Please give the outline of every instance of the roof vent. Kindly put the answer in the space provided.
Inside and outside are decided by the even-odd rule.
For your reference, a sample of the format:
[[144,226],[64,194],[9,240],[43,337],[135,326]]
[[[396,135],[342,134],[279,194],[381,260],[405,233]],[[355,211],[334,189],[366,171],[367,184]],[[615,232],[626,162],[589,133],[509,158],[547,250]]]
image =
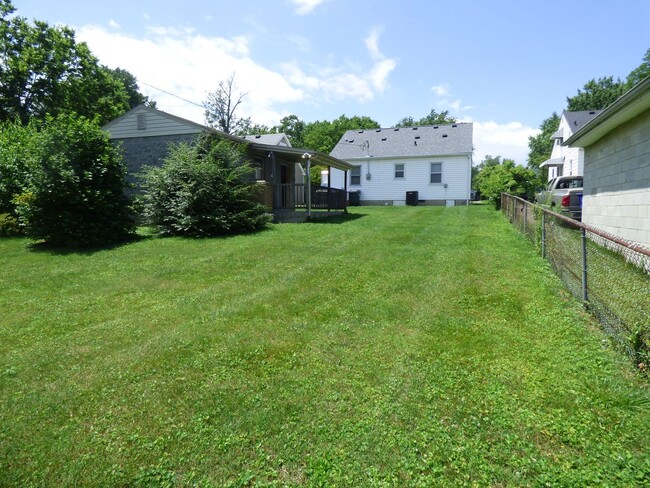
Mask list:
[[354,142],[354,139],[351,139],[347,142],[352,143]]
[[432,128],[437,129],[439,128],[439,126],[435,126]]
[[415,136],[415,139],[420,139],[420,136],[418,135],[419,136]]
[[417,146],[417,140],[414,140],[414,146]]
[[589,114],[591,115],[595,114],[595,111],[590,111]]
[[362,130],[359,130],[358,133],[361,134],[365,131]]
[[445,138],[449,136],[447,134],[443,134],[442,137]]
[[452,127],[455,128],[459,126],[457,124],[453,124]]
[[256,140],[257,139],[260,139],[261,137],[261,135],[255,135]]
[[394,128],[394,131],[399,131],[399,128]]
[[418,130],[418,127],[414,127],[411,129],[415,130]]
[[385,141],[388,139],[385,137],[384,137],[380,140]]
[[143,113],[139,113],[141,114],[137,114],[137,130],[144,130],[146,129],[146,125],[145,114]]
[[379,128],[374,131],[378,132],[381,132],[381,128]]

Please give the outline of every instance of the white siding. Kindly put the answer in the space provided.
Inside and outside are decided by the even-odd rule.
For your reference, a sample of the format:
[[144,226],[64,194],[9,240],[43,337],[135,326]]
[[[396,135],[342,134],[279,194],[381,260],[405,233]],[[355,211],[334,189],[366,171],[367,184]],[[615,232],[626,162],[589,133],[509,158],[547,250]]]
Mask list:
[[[111,139],[122,139],[138,137],[165,136],[187,134],[193,134],[201,132],[200,126],[185,122],[176,118],[160,112],[147,109],[143,107],[137,107],[120,118],[106,125],[104,129],[109,132]],[[144,116],[144,129],[138,129],[138,115]]]
[[[348,191],[361,190],[360,201],[391,201],[398,204],[406,200],[406,191],[418,191],[418,200],[435,200],[439,201],[454,200],[469,200],[470,156],[453,156],[437,157],[432,157],[412,159],[378,159],[370,158],[363,160],[349,160],[350,164],[361,165],[361,185],[351,185],[349,173],[348,174]],[[430,183],[431,163],[442,163],[442,182],[438,184]],[[404,164],[404,178],[394,178],[395,163]],[[342,187],[342,177],[333,174],[332,186]],[[370,179],[366,178],[369,173]]]
[[[576,147],[567,147],[562,145],[562,142],[568,139],[574,133],[563,114],[560,120],[559,129],[562,130],[563,139],[558,140],[554,140],[554,143],[550,159],[563,159],[564,163],[562,167],[561,175],[566,176],[584,175],[584,149]],[[549,180],[559,175],[559,168],[555,167],[550,167],[548,173]]]
[[650,110],[623,125],[586,149],[585,162],[583,212],[583,222],[628,240],[650,247]]

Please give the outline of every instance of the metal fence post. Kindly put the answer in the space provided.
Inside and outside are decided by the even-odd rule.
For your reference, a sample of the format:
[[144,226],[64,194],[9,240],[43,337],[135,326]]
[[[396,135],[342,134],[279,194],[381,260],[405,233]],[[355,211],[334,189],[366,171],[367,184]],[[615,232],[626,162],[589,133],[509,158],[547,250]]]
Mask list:
[[581,228],[582,252],[582,292],[583,304],[585,308],[588,308],[588,291],[587,280],[588,276],[587,271],[587,244],[586,231],[584,227]]
[[525,203],[523,203],[524,207],[524,215],[523,230],[524,234],[526,234],[527,226],[527,217],[528,205]]
[[545,223],[546,219],[545,217],[546,213],[542,210],[541,232],[541,247],[542,257],[545,258],[546,256],[546,234]]

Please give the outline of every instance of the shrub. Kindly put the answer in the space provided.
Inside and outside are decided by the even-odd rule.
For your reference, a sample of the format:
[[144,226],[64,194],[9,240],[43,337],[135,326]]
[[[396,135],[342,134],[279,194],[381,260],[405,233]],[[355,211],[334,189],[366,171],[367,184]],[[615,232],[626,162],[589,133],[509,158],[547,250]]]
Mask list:
[[16,197],[25,192],[28,180],[31,151],[33,144],[33,137],[36,131],[34,125],[23,126],[18,122],[5,122],[0,128],[0,235],[12,235],[20,233],[16,211]]
[[14,198],[17,205],[16,212],[28,235],[55,245],[70,246],[96,246],[124,240],[131,235],[135,227],[129,200],[124,194],[126,170],[119,152],[111,143],[107,135],[96,123],[72,114],[64,114],[55,118],[49,117],[38,132],[31,127],[28,164],[27,188],[30,198]]
[[534,197],[535,190],[539,185],[539,181],[537,175],[530,169],[515,165],[513,161],[509,160],[505,160],[502,164],[486,167],[480,173],[477,179],[477,183],[478,189],[483,197],[488,197],[497,210],[499,209],[501,201],[500,195],[504,192],[530,200]]
[[207,135],[201,137],[194,145],[182,144],[170,147],[170,152],[162,167],[148,167],[142,175],[144,194],[144,216],[145,222],[156,227],[159,233],[164,235],[211,236],[244,232],[262,228],[270,222],[271,218],[262,205],[254,202],[255,186],[252,182],[252,169],[240,148],[232,144]]

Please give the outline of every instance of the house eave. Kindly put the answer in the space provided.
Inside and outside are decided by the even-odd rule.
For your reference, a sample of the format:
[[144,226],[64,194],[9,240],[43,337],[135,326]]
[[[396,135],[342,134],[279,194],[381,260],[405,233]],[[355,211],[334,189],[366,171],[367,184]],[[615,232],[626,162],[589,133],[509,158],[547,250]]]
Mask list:
[[587,147],[593,144],[610,132],[616,128],[650,109],[650,77],[647,78],[632,88],[565,141],[563,145],[574,147]]

